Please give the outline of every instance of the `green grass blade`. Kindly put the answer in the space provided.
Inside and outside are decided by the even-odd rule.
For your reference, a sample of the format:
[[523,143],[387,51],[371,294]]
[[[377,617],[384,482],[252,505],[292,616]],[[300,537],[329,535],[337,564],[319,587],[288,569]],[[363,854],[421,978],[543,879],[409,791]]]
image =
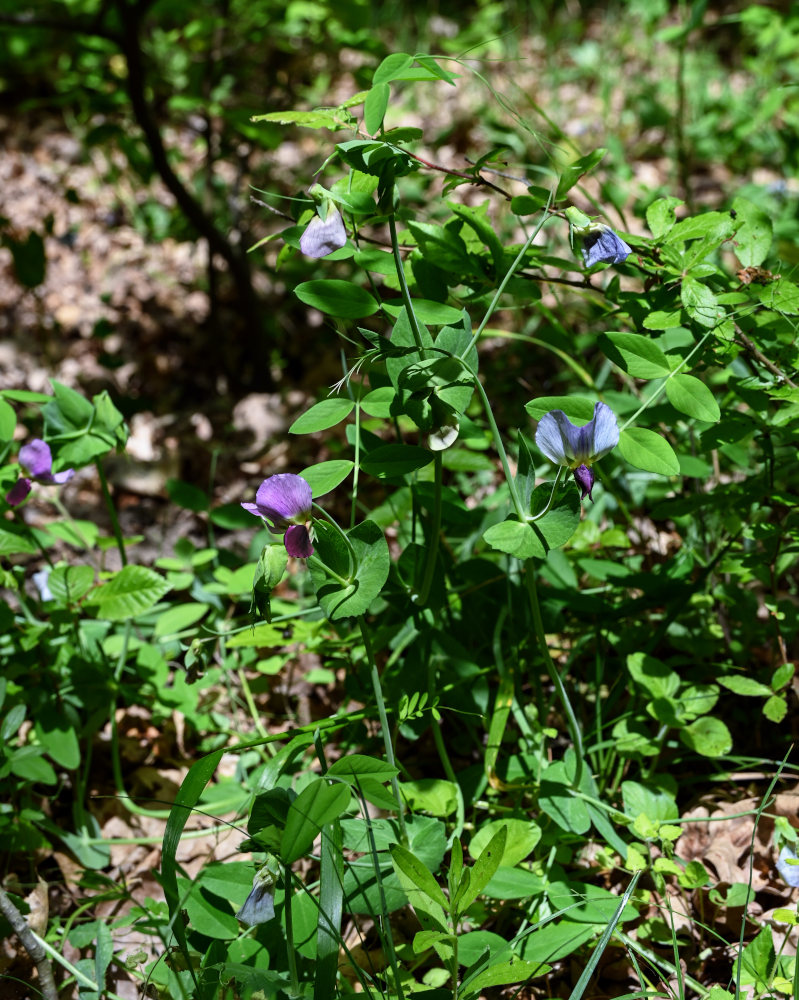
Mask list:
[[176,855],[180,838],[191,810],[195,806],[216,769],[225,750],[220,749],[196,762],[190,769],[181,785],[170,813],[164,834],[162,850],[161,879],[170,916],[170,923],[177,942],[196,987],[198,1000],[202,994],[195,974],[187,942],[184,925],[180,915],[180,900],[177,883],[177,867]]
[[625,907],[634,890],[641,873],[640,871],[635,871],[628,887],[620,901],[614,914],[598,943],[570,995],[569,1000],[580,1000],[613,934]]

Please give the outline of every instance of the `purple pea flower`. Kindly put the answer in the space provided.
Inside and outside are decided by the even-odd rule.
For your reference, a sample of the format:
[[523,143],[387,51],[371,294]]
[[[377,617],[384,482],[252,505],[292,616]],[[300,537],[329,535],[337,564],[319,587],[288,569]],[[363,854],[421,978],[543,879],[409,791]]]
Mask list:
[[327,212],[327,217],[323,220],[319,215],[315,215],[306,228],[300,240],[300,249],[306,255],[313,258],[321,258],[345,246],[347,241],[347,234],[341,217],[337,209],[330,205]]
[[619,431],[615,415],[605,403],[596,402],[593,418],[583,426],[574,426],[562,410],[554,410],[544,415],[539,422],[535,436],[536,443],[541,452],[554,463],[571,469],[583,499],[587,495],[593,503],[592,490],[595,479],[591,464],[612,450],[619,443]]
[[599,224],[594,224],[598,228],[581,235],[583,244],[581,250],[585,266],[590,267],[600,263],[611,263],[616,264],[624,262],[632,251],[629,245],[616,234],[610,227]]
[[311,518],[312,494],[310,485],[300,476],[288,473],[272,475],[264,480],[257,491],[255,504],[242,502],[241,506],[256,516],[264,517],[271,533],[284,534],[284,544],[289,555],[296,558],[309,558],[314,552],[307,525]]
[[40,439],[35,439],[20,448],[18,459],[21,467],[27,471],[27,475],[22,475],[6,496],[6,502],[12,506],[16,506],[23,502],[31,491],[33,482],[44,484],[61,484],[70,480],[74,474],[74,469],[69,469],[59,473],[52,473],[52,458],[51,451],[47,443]]

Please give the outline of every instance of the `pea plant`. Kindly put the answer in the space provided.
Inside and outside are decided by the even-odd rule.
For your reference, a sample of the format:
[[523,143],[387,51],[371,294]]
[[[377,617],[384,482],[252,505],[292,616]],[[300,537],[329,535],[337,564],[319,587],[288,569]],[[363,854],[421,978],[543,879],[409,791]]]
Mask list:
[[[270,533],[255,570],[252,625],[227,642],[250,648],[280,647],[269,598],[280,591],[289,559],[302,594],[295,610],[324,623],[326,657],[345,668],[345,688],[362,706],[313,726],[242,743],[279,746],[254,779],[244,843],[255,860],[226,864],[229,938],[221,940],[199,916],[205,881],[179,879],[174,852],[187,815],[218,764],[220,749],[190,770],[168,824],[162,875],[178,950],[169,981],[191,996],[217,996],[220,982],[238,982],[245,994],[328,995],[353,989],[397,998],[420,992],[475,998],[491,987],[561,981],[564,957],[583,952],[584,970],[571,995],[580,997],[604,953],[624,948],[643,989],[652,969],[705,996],[697,962],[681,968],[667,885],[700,897],[714,880],[704,864],[680,853],[681,809],[708,778],[751,758],[753,724],[769,757],[785,757],[782,724],[792,695],[797,527],[793,438],[799,417],[796,332],[799,290],[775,254],[768,194],[732,194],[729,205],[692,213],[668,193],[651,197],[628,232],[610,225],[592,191],[606,151],[599,148],[510,191],[496,149],[463,172],[432,163],[417,153],[423,130],[385,122],[403,85],[454,86],[458,77],[432,56],[397,53],[376,67],[370,88],[335,108],[261,114],[255,120],[326,131],[341,140],[323,148],[324,165],[282,236],[284,261],[298,250],[314,273],[293,291],[327,320],[319,335],[342,339],[342,380],[294,421],[289,433],[325,440],[329,460],[268,476],[242,508],[263,519]],[[714,997],[748,986],[790,985],[792,967],[765,931],[728,961]],[[717,933],[697,916],[699,943],[718,948]],[[504,368],[525,351],[518,378]]]
[[[772,932],[749,917],[747,880],[725,887],[685,842],[688,807],[739,768],[787,772],[797,627],[797,326],[799,291],[776,237],[794,208],[751,186],[710,210],[693,210],[662,190],[617,220],[600,198],[606,149],[536,162],[532,180],[494,147],[462,170],[428,160],[422,130],[390,121],[413,88],[456,88],[466,64],[395,52],[376,66],[369,89],[332,108],[264,113],[253,120],[315,130],[322,165],[293,207],[277,258],[307,270],[293,294],[324,318],[317,336],[341,340],[342,377],[291,424],[292,454],[325,453],[324,461],[272,472],[231,507],[175,482],[171,496],[219,529],[251,529],[248,557],[187,542],[152,567],[135,564],[108,489],[103,458],[126,443],[123,417],[104,393],[91,401],[54,382],[54,396],[4,391],[0,406],[6,515],[0,534],[4,564],[2,705],[4,810],[0,827],[23,850],[59,840],[96,872],[109,857],[82,794],[92,739],[120,703],[179,707],[205,738],[168,814],[159,879],[165,895],[125,917],[163,943],[161,958],[129,967],[157,995],[192,998],[328,997],[355,992],[400,1000],[420,993],[472,1000],[505,987],[581,998],[599,967],[624,958],[637,996],[796,993],[794,964]],[[261,663],[288,664],[288,643],[314,652],[341,690],[340,708],[319,721],[273,730],[252,712],[254,736],[245,740],[197,695],[236,676],[251,707],[246,670]],[[177,857],[189,816],[198,809],[215,814],[214,787],[232,790],[241,856],[187,876]],[[53,929],[47,948],[87,996],[99,995],[115,951],[108,926],[100,922]],[[34,490],[53,498],[90,464],[108,506],[108,529],[63,516],[43,530],[23,516]],[[54,760],[71,776],[73,815],[55,822],[35,790],[59,785]],[[793,886],[796,831],[785,821],[775,833],[774,879]],[[709,917],[711,905],[739,907],[740,938],[725,938]],[[118,793],[126,791],[113,723],[110,754]],[[52,942],[65,940],[86,954],[70,966]],[[218,772],[231,751],[242,761],[233,783]],[[14,455],[18,407],[30,433]],[[45,562],[31,589],[23,558]],[[521,143],[539,136],[514,112]],[[678,925],[672,907],[679,896],[689,919]]]

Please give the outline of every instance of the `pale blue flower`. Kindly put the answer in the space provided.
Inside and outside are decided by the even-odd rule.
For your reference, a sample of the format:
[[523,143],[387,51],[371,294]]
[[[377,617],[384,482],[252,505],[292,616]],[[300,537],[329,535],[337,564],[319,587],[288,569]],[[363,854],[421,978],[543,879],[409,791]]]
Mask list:
[[330,204],[324,221],[319,215],[315,215],[306,228],[300,239],[300,249],[306,255],[313,258],[321,258],[345,246],[347,241],[347,234],[339,212]]
[[544,415],[539,422],[535,436],[536,445],[544,455],[554,463],[571,469],[581,493],[581,499],[587,495],[593,502],[592,489],[595,480],[591,464],[612,450],[619,443],[619,431],[615,415],[605,403],[596,402],[593,418],[583,426],[574,426],[562,410],[554,410]]
[[264,518],[271,532],[277,534],[284,534],[284,544],[289,555],[298,558],[309,558],[314,550],[310,540],[309,529],[312,506],[312,491],[308,482],[298,475],[285,473],[272,476],[263,481],[257,492],[255,503],[242,502],[241,506],[252,514]]
[[624,262],[632,251],[629,245],[607,226],[599,225],[596,229],[581,236],[582,242],[582,255],[586,267],[591,267],[600,263],[611,263],[616,264]]
[[[786,884],[794,888],[799,887],[799,862],[795,850],[786,844],[780,851],[779,859],[776,864],[776,868]],[[790,861],[798,862],[792,865]]]
[[275,870],[267,863],[255,875],[252,889],[244,903],[236,913],[236,918],[248,926],[254,926],[265,923],[274,918],[275,914],[274,900],[275,888]]
[[51,571],[51,566],[45,566],[40,570],[32,574],[32,579],[42,601],[44,602],[54,600],[54,596],[49,587],[49,578]]

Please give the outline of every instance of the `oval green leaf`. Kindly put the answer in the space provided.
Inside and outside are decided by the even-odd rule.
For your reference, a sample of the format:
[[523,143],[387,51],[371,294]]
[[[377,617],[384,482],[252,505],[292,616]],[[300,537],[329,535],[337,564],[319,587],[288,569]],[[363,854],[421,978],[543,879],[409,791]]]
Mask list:
[[388,781],[398,773],[398,769],[384,761],[367,755],[354,753],[346,755],[333,763],[328,769],[327,776],[336,776],[349,783],[357,784],[359,778],[368,776],[383,781]]
[[372,134],[377,133],[381,128],[388,105],[390,94],[390,85],[386,82],[376,82],[367,94],[364,104],[364,123],[367,131]]
[[620,436],[619,451],[626,462],[638,469],[666,476],[678,475],[680,470],[678,459],[670,444],[657,433],[647,429],[634,427],[623,431]]
[[4,399],[0,398],[0,440],[5,442],[12,441],[16,424],[16,414],[13,408]]
[[507,831],[507,838],[500,863],[501,867],[513,867],[525,859],[541,839],[541,828],[531,820],[511,817],[506,819],[495,820],[485,824],[474,834],[469,843],[469,852],[474,857],[478,857],[500,827],[504,826]]
[[320,463],[307,468],[299,474],[311,485],[313,498],[317,499],[336,488],[340,483],[346,479],[354,467],[354,462],[347,460],[332,460]]
[[696,377],[686,374],[680,374],[666,381],[666,394],[669,401],[678,411],[691,417],[710,423],[717,422],[720,418],[720,409],[710,389]]
[[364,289],[349,282],[335,279],[321,279],[304,282],[295,289],[296,296],[305,304],[326,314],[349,319],[361,318],[374,314],[378,308],[378,303],[371,294]]
[[713,717],[702,717],[681,731],[682,741],[691,749],[703,756],[714,758],[722,757],[731,751],[733,743],[729,729],[721,720]]
[[414,60],[412,56],[406,53],[397,52],[399,53],[393,53],[384,58],[375,71],[373,75],[372,82],[373,86],[380,83],[388,83],[397,78],[413,65]]
[[352,554],[337,530],[321,521],[317,522],[315,543],[317,552],[310,564],[311,575],[319,603],[328,618],[334,620],[363,614],[381,591],[387,579],[390,565],[388,545],[382,531],[375,522],[366,520],[347,533]]
[[168,609],[164,614],[160,615],[155,625],[154,634],[157,637],[172,636],[193,625],[201,619],[209,609],[210,605],[206,603],[191,602],[186,604],[181,604]]
[[[549,511],[541,518],[533,522],[531,526],[546,550],[560,547],[570,539],[579,526],[581,514],[581,506],[578,494],[572,483],[562,483],[556,490],[555,497]],[[553,488],[551,483],[543,483],[532,492],[530,507],[531,514],[535,515],[545,509],[551,498]]]
[[529,524],[515,520],[507,520],[489,527],[484,533],[483,538],[492,548],[523,560],[536,556],[542,559],[546,554],[546,549]]
[[599,148],[579,158],[565,168],[559,180],[555,201],[560,201],[565,195],[579,180],[583,175],[593,169],[607,153],[607,149]]
[[311,847],[322,828],[337,818],[347,809],[350,799],[350,790],[347,785],[340,783],[329,785],[322,779],[317,779],[305,787],[290,806],[281,841],[280,855],[284,863],[290,864],[302,857]]
[[98,605],[97,618],[113,620],[121,620],[138,616],[151,608],[171,589],[171,585],[162,577],[154,571],[142,566],[128,565],[115,574],[113,579],[95,590],[91,603]]
[[388,418],[391,414],[391,405],[397,394],[393,386],[383,386],[372,390],[364,396],[360,402],[360,406],[367,415],[383,419]]
[[289,428],[289,433],[296,434],[312,433],[333,427],[350,414],[355,405],[353,400],[343,397],[333,397],[320,401],[295,420]]
[[647,379],[670,375],[671,367],[663,351],[649,338],[639,334],[623,332],[611,332],[599,336],[599,347],[608,358],[633,377]]
[[[462,318],[462,312],[454,307],[434,300],[414,299],[412,302],[414,314],[420,322],[434,326],[438,325],[457,324]],[[403,310],[404,306],[384,302],[383,310],[396,319]]]
[[87,593],[94,583],[94,570],[91,566],[81,565],[74,566],[64,565],[57,565],[48,576],[47,584],[54,598],[65,603],[73,603],[79,600]]
[[689,276],[683,279],[681,287],[681,301],[688,315],[700,326],[712,328],[718,325],[724,319],[724,309],[719,306],[716,296],[710,289],[695,278]]
[[533,420],[539,420],[548,412],[559,409],[563,411],[570,421],[584,424],[592,419],[595,403],[586,397],[576,396],[553,396],[549,397],[539,397],[527,403],[524,408]]

